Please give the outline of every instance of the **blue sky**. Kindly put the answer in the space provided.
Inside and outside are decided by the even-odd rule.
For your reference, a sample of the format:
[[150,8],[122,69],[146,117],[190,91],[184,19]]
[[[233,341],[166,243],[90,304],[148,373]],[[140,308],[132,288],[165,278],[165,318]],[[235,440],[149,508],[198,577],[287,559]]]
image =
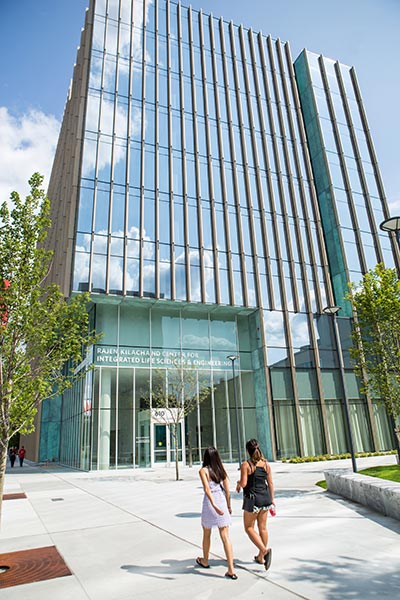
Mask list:
[[[376,149],[388,200],[392,214],[400,213],[400,112],[399,108],[400,86],[399,68],[400,60],[400,0],[239,0],[192,0],[192,6],[244,25],[290,43],[293,60],[304,47],[355,67]],[[13,188],[23,194],[27,191],[25,181],[37,170],[45,174],[47,185],[61,120],[88,0],[0,0],[0,201],[6,200]]]

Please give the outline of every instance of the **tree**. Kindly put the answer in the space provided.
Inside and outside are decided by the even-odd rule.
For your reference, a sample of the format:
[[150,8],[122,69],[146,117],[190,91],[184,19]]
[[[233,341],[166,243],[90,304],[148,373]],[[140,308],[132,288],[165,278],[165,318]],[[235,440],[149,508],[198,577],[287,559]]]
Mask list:
[[31,191],[24,202],[16,191],[11,194],[11,208],[4,202],[0,208],[0,428],[0,519],[9,439],[17,432],[25,434],[34,431],[34,418],[41,400],[53,398],[72,385],[75,378],[84,374],[73,375],[74,368],[81,362],[87,347],[97,340],[89,328],[88,303],[90,299],[89,294],[80,294],[66,301],[57,285],[47,281],[53,254],[43,246],[50,226],[49,213],[49,201],[42,188],[43,177],[36,172],[29,181]]
[[179,480],[179,425],[185,417],[191,413],[197,406],[210,396],[212,390],[208,382],[201,377],[200,373],[192,367],[185,364],[184,355],[175,360],[172,368],[165,371],[161,370],[155,371],[153,376],[151,398],[147,400],[147,404],[154,411],[154,417],[157,421],[170,426],[174,445],[176,480]]
[[351,284],[347,298],[351,303],[354,312],[353,345],[349,352],[355,363],[355,372],[361,379],[363,383],[363,393],[384,403],[388,413],[392,419],[394,428],[399,444],[400,438],[400,429],[396,422],[400,415],[400,282],[395,269],[386,269],[382,264],[378,264],[375,268],[366,273],[358,286]]

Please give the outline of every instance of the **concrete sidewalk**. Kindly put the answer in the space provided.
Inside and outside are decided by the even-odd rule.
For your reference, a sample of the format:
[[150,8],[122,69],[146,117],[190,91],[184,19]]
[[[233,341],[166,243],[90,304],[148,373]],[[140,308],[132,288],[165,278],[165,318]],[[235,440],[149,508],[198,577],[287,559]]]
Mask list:
[[[293,465],[272,462],[278,516],[269,519],[270,545],[273,549],[272,565],[268,573],[251,559],[257,551],[243,532],[240,495],[233,493],[233,515],[231,531],[238,581],[224,579],[226,568],[222,546],[217,531],[212,534],[210,570],[195,566],[195,558],[202,553],[200,516],[202,493],[197,467],[181,469],[182,481],[174,482],[174,469],[128,470],[83,473],[56,467],[42,468],[31,465],[7,469],[5,493],[25,492],[28,498],[4,501],[0,545],[0,553],[50,546],[55,546],[72,572],[71,576],[1,589],[0,574],[0,600],[107,600],[158,599],[268,598],[272,600],[292,600],[299,598],[318,600],[397,598],[400,590],[400,522],[323,491],[314,484],[324,478],[322,471],[333,468],[352,468],[349,460]],[[396,464],[395,455],[357,460],[359,469],[379,464]],[[236,465],[228,465],[232,491],[238,475]]]

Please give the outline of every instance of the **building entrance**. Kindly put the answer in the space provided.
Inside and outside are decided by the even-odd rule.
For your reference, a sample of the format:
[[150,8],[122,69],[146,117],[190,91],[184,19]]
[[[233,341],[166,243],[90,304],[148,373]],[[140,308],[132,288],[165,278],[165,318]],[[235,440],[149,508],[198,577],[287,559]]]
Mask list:
[[164,464],[168,467],[171,463],[175,463],[175,456],[176,448],[177,446],[178,457],[178,461],[183,464],[185,454],[182,442],[183,438],[182,433],[182,423],[178,424],[176,438],[175,440],[174,425],[172,424],[153,422],[152,425],[152,450],[151,461],[152,465]]

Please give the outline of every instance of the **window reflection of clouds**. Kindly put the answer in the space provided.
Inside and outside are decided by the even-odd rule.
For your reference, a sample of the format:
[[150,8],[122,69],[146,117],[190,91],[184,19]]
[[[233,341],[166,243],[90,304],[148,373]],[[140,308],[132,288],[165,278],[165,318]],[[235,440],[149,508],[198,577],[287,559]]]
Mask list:
[[283,313],[276,311],[264,311],[264,328],[266,343],[267,346],[283,347],[287,347],[286,337],[284,328]]
[[[186,260],[184,250],[176,254],[175,259],[176,298],[186,299],[186,285],[185,266]],[[192,301],[201,301],[201,276],[199,268],[190,268],[191,278],[190,284]],[[213,282],[214,276],[213,265],[212,258],[205,254],[203,258],[206,290],[206,302],[210,302],[215,300],[213,297],[212,300],[207,292],[208,283]],[[197,267],[200,260],[199,250],[191,249],[188,254],[189,264]]]
[[[133,89],[137,102],[132,104],[131,119],[131,140],[138,140],[137,148],[131,151],[131,170],[130,185],[140,187],[139,171],[141,164],[141,135],[142,107],[141,102],[142,84],[141,80],[143,53],[143,2],[132,2],[134,12],[133,19],[135,26],[133,30],[129,27],[131,2],[121,2],[122,21],[108,22],[106,34],[107,59],[105,63],[104,83],[111,91],[114,87],[115,65],[118,59],[118,91],[127,99],[128,75],[131,67],[134,80]],[[190,275],[190,295],[192,300],[200,302],[201,294],[197,223],[197,206],[189,207]],[[102,94],[101,138],[98,160],[98,172],[110,164],[111,157],[111,141],[105,134],[111,137],[114,112],[114,96]],[[204,233],[204,244],[207,250],[216,243],[219,249],[226,250],[225,229],[225,216],[222,210],[216,212],[217,240],[211,239],[211,214],[205,201],[203,207]],[[154,62],[154,33],[146,32],[146,102],[153,97],[155,78]],[[175,257],[177,288],[177,297],[186,297],[185,253],[179,250]],[[100,93],[92,91],[88,104],[87,129],[98,132]],[[204,258],[205,288],[206,302],[215,301],[213,258]],[[116,110],[115,134],[119,137],[126,138],[128,126],[128,107],[119,101]],[[160,49],[158,69],[166,64],[166,39],[160,36],[165,30],[166,17],[164,7],[159,6],[159,28],[157,33]],[[155,163],[154,148],[146,145],[145,172],[148,176],[145,182],[146,189],[153,189],[157,185],[154,181],[153,167]],[[237,149],[236,168],[239,175],[240,200],[245,205],[246,191],[243,185],[244,177],[243,168],[237,167],[242,161],[239,131],[236,126],[235,145]],[[185,115],[187,143],[193,145],[193,139],[191,107],[186,105],[186,91],[187,100],[191,99],[191,80],[185,76],[185,108],[189,108],[189,116]],[[161,154],[159,165],[160,179],[159,192],[169,192],[168,174],[169,158],[167,154]],[[176,5],[171,4],[171,28],[172,68],[178,67],[175,29],[177,24]],[[167,109],[159,109],[159,144],[168,148]],[[94,33],[94,48],[103,49],[105,32],[104,24],[96,15]],[[126,154],[126,145],[115,145],[114,162],[120,165],[118,182],[123,183],[124,161]],[[189,196],[196,197],[196,185],[194,156],[191,156],[187,175]],[[257,162],[251,151],[251,138],[247,129],[245,133],[249,164],[253,165],[262,160],[263,151],[260,133],[257,138],[260,154]],[[100,89],[102,63],[94,56],[91,67],[91,83]],[[181,193],[181,158],[179,154],[172,165],[174,177],[174,193]],[[154,239],[156,232],[151,230],[150,222],[154,222],[154,204],[146,206],[144,214],[146,235]],[[85,158],[83,176],[91,175],[95,165],[96,149],[92,139],[91,150]],[[185,241],[183,234],[183,216],[177,213],[181,210],[181,205],[176,209],[175,242],[182,245]],[[198,117],[199,154],[206,154],[204,117]],[[236,251],[238,245],[236,215],[234,210],[230,216],[231,236],[231,250]],[[243,238],[246,252],[250,254],[251,246],[247,214],[242,214]],[[215,180],[215,201],[221,203],[222,193],[218,173],[220,166],[216,160],[212,170]],[[180,116],[177,112],[173,120],[174,150],[181,146],[180,125]],[[160,276],[167,289],[171,270],[169,260],[160,260]],[[211,148],[213,157],[218,158],[219,152],[215,124],[211,118]],[[200,170],[202,192],[208,197],[208,171],[205,159]],[[325,121],[324,136],[328,149],[336,150],[330,123]],[[154,113],[150,115],[146,106],[146,144],[156,141],[149,138],[149,126],[154,137]],[[256,230],[257,248],[262,256],[263,250],[261,220],[264,216],[256,217]],[[249,167],[251,195],[255,204],[259,192],[253,168]],[[320,78],[318,56],[311,54],[313,83],[318,85]],[[271,257],[277,257],[271,221],[268,214],[267,221]],[[112,230],[118,232],[122,227],[121,220],[123,213],[120,209],[112,213]],[[160,202],[161,223],[169,224],[170,216],[169,203]],[[301,287],[301,277],[296,264],[296,273],[301,311],[305,309],[304,291]],[[198,113],[204,114],[203,97],[204,89],[202,83],[196,82],[196,90],[199,96]],[[307,248],[307,231],[301,223],[301,238],[298,243],[306,248],[306,261],[311,262]],[[190,73],[189,46],[184,42],[183,51],[185,73]],[[222,283],[228,279],[226,270],[220,274],[221,294],[227,299],[229,288]],[[230,176],[231,170],[227,168],[228,202],[234,203],[234,196]],[[195,51],[196,78],[201,77],[202,73],[200,52]],[[215,109],[212,85],[208,90],[210,119]],[[262,175],[265,206],[268,206],[269,193],[266,183],[266,176],[263,170]],[[211,70],[210,53],[205,47],[206,72],[209,81]],[[279,273],[274,273],[277,306],[281,304],[279,296]],[[217,64],[220,86],[223,81],[222,59],[217,55]],[[255,303],[254,285],[248,283],[249,304]],[[187,13],[182,9],[183,35],[187,37]],[[224,127],[223,135],[228,159],[230,150],[229,137]],[[311,304],[315,306],[315,293],[311,287],[324,284],[310,281]],[[258,105],[252,97],[257,130],[262,126],[258,122]],[[193,17],[194,39],[199,39],[197,15]],[[132,37],[134,61],[132,65],[121,56],[130,57],[131,34]],[[138,277],[138,262],[131,264],[132,279]],[[169,232],[160,231],[160,241],[169,243]],[[137,219],[134,226],[129,229],[128,235],[138,236]],[[320,261],[315,231],[312,232],[318,264]],[[145,17],[147,23],[150,5],[154,9],[154,2],[146,2]],[[219,21],[215,20],[215,32],[217,47],[219,38]],[[222,111],[225,111],[224,88],[220,87]],[[319,99],[323,110],[327,110],[323,90],[318,91],[323,93]],[[207,44],[208,16],[204,21],[204,39]],[[128,259],[137,261],[138,251],[131,253],[128,249]],[[172,92],[179,92],[178,79],[173,79]],[[285,232],[279,220],[279,232],[281,240],[285,241]],[[148,249],[149,256],[144,260],[155,261],[154,250]],[[291,273],[286,272],[286,283],[290,293]],[[231,59],[227,57],[228,71],[231,77],[233,72]],[[284,169],[282,145],[278,139],[278,148]],[[327,67],[329,77],[336,77],[330,63]],[[235,273],[239,293],[241,286],[240,273]],[[248,118],[245,100],[243,96],[244,118],[246,123]],[[306,186],[307,205],[310,210],[309,187]],[[292,241],[295,237],[294,223],[290,222]],[[235,41],[240,58],[240,47],[235,29]],[[299,261],[299,252],[294,245],[294,259]],[[242,65],[239,61],[239,78],[243,81]],[[289,200],[287,182],[284,178],[286,200]],[[289,145],[291,165],[294,170],[292,149]],[[252,269],[248,269],[249,282],[253,280]],[[160,102],[165,102],[167,94],[160,94]],[[277,193],[276,198],[278,210],[282,212]],[[105,230],[103,221],[99,227],[99,233]],[[179,94],[176,93],[176,105],[179,109]],[[229,45],[231,40],[229,34],[224,41]],[[282,96],[282,85],[278,77],[278,85]],[[347,137],[343,146],[350,149]],[[135,197],[135,212],[140,204]],[[296,186],[296,200],[301,197]],[[287,297],[292,308],[291,292]],[[113,2],[114,12],[108,15],[117,14],[114,9],[118,2]],[[266,126],[268,126],[268,115],[265,111]],[[119,40],[115,37],[119,26]],[[287,128],[287,114],[283,114]],[[129,208],[128,219],[133,219]],[[332,166],[336,178],[337,168]],[[254,93],[254,87],[252,79],[250,83]],[[276,93],[273,85],[270,93]],[[281,251],[285,255],[285,243]],[[115,260],[116,270],[120,263]],[[236,302],[241,303],[239,294]],[[238,117],[234,111],[234,121]],[[273,105],[274,115],[277,108]],[[117,60],[117,42],[119,55]],[[243,43],[248,43],[246,36]],[[237,110],[234,102],[233,111]],[[82,250],[77,244],[77,251]],[[257,43],[255,50],[259,51]],[[114,168],[114,178],[117,172]]]
[[298,313],[289,313],[289,320],[293,347],[298,348],[310,345],[310,335],[308,325],[308,317],[306,314]]
[[[98,137],[99,142],[98,155],[98,173],[111,165],[111,155],[112,129],[114,117],[114,101],[107,98],[103,97],[101,105],[101,110],[100,129],[102,133]],[[96,156],[95,141],[91,139],[91,143],[85,144],[83,158],[82,177],[89,177],[96,165]],[[115,132],[117,136],[122,138],[126,137],[128,112],[126,105],[118,103],[115,113]],[[98,118],[99,103],[93,95],[93,101],[88,102],[87,118],[87,129],[93,128],[97,130],[96,126]],[[131,116],[131,132],[132,138],[139,137],[141,129],[141,112],[139,108],[133,108]],[[114,165],[126,157],[126,146],[116,144],[114,148]]]

